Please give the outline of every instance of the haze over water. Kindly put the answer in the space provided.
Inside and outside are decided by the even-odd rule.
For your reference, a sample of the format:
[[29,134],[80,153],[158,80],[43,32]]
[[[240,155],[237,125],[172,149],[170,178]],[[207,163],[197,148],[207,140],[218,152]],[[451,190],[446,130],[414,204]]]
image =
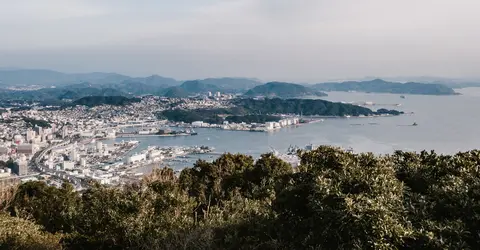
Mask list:
[[[281,152],[285,152],[289,145],[296,145],[302,148],[306,145],[312,143],[318,145],[333,145],[347,148],[352,147],[355,152],[372,152],[382,154],[392,153],[396,150],[418,151],[425,150],[434,150],[440,153],[453,153],[480,148],[480,132],[477,127],[480,122],[480,116],[477,111],[480,106],[480,87],[457,90],[463,95],[453,96],[440,96],[408,95],[402,100],[398,94],[379,94],[330,92],[328,97],[324,98],[331,101],[360,102],[372,102],[380,104],[391,104],[385,108],[401,110],[407,112],[414,112],[414,114],[394,117],[359,118],[349,118],[327,119],[323,122],[304,125],[282,129],[275,132],[267,133],[235,131],[229,131],[214,129],[196,129],[199,135],[184,137],[140,137],[135,139],[142,142],[135,152],[141,151],[150,145],[169,146],[182,146],[205,145],[214,147],[216,152],[227,152],[248,154],[257,157],[273,148]],[[174,163],[176,168],[193,165],[190,163]],[[399,107],[391,106],[393,104],[403,104]],[[411,126],[415,121],[419,126]],[[375,110],[382,107],[374,106]],[[372,126],[368,123],[378,123]]]

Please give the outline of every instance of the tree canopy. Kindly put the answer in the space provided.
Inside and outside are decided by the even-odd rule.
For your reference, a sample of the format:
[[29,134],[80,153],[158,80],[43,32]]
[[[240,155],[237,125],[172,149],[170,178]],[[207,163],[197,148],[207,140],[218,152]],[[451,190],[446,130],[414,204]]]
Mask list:
[[[449,156],[425,151],[418,153],[397,151],[390,155],[377,156],[370,153],[355,154],[331,147],[324,146],[312,151],[298,153],[302,163],[296,169],[271,154],[265,154],[255,161],[251,156],[226,153],[213,162],[199,160],[193,167],[183,170],[178,177],[169,168],[157,169],[141,182],[119,188],[108,187],[96,184],[80,195],[68,185],[59,188],[49,187],[39,182],[30,182],[20,185],[13,199],[3,208],[8,214],[0,214],[0,222],[19,221],[26,228],[21,242],[6,238],[3,224],[0,230],[0,247],[20,248],[24,245],[50,242],[67,249],[321,249],[478,249],[480,240],[480,151],[475,150]],[[33,223],[24,220],[29,218]]]

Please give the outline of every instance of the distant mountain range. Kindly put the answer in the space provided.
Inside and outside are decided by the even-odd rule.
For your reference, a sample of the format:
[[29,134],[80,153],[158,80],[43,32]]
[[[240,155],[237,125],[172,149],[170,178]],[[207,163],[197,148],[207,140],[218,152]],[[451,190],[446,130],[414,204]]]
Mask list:
[[[182,82],[177,80],[156,75],[145,77],[131,77],[114,73],[103,73],[99,72],[76,74],[70,74],[47,70],[11,69],[0,69],[0,89],[4,88],[0,92],[7,93],[11,92],[5,88],[36,86],[44,89],[28,91],[16,91],[13,97],[30,97],[34,99],[40,98],[59,99],[70,99],[65,97],[75,96],[79,98],[91,94],[88,88],[93,88],[97,91],[105,89],[117,91],[116,95],[124,96],[141,95],[149,94],[162,96],[175,97],[184,97],[197,94],[217,91],[231,93],[242,93],[252,87],[262,84],[263,83],[255,79],[241,78],[211,78],[200,80],[186,81]],[[83,94],[79,92],[79,85],[83,88],[88,87]],[[69,89],[73,86],[78,86],[68,93],[64,93],[65,89]]]
[[383,93],[406,94],[435,95],[453,95],[457,93],[451,88],[441,84],[408,82],[406,83],[391,82],[380,79],[375,79],[370,81],[349,81],[337,83],[336,82],[315,84],[311,88],[321,91],[355,91],[362,92]]
[[347,80],[340,80],[330,81],[333,82],[358,81],[369,81],[377,79],[382,79],[386,81],[403,83],[410,82],[424,83],[431,84],[440,84],[456,89],[454,88],[476,87],[480,87],[480,78],[452,78],[442,77],[420,76],[414,76],[392,77],[380,77],[368,76],[361,79]]
[[133,96],[113,88],[104,88],[99,86],[83,83],[85,84],[77,84],[53,88],[46,88],[35,90],[28,90],[16,91],[0,89],[0,100],[32,101],[41,102],[45,104],[52,105],[62,104],[65,100],[76,100],[86,96],[121,96],[130,97]]
[[280,82],[270,82],[263,85],[256,86],[248,91],[243,95],[251,97],[258,96],[263,96],[271,98],[273,97],[286,98],[292,98],[310,96],[328,96],[325,93],[311,89],[302,85],[290,83]]
[[[434,82],[441,78],[424,78],[432,83],[409,82],[405,83],[394,82],[378,79],[363,81],[348,81],[335,83],[331,82],[312,85],[302,85],[293,83],[277,82],[271,82],[264,84],[257,79],[243,78],[210,78],[199,80],[181,81],[171,78],[154,75],[146,77],[132,77],[115,73],[106,73],[100,72],[72,74],[48,70],[0,68],[0,100],[12,100],[35,101],[54,103],[66,100],[75,100],[88,96],[119,96],[130,97],[142,95],[153,95],[169,97],[187,97],[210,92],[235,93],[242,93],[246,96],[261,96],[287,98],[293,98],[309,96],[326,96],[325,91],[353,91],[382,93],[437,95],[449,95],[456,94],[451,86],[461,86],[450,82],[448,86]],[[35,86],[35,90],[19,90],[17,89]]]

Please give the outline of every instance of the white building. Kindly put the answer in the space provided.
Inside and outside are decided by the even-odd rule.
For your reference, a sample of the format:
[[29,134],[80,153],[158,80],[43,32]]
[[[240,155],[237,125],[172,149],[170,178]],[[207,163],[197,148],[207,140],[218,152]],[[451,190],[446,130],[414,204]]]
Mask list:
[[266,122],[265,125],[266,129],[269,130],[273,130],[275,127],[275,122]]
[[76,149],[73,149],[70,154],[70,160],[75,162],[79,160],[79,157],[77,152]]
[[64,161],[62,164],[63,171],[64,170],[70,170],[74,169],[74,165],[75,165],[73,161]]
[[115,130],[108,129],[110,130],[107,130],[106,134],[106,138],[111,138],[109,139],[116,138],[116,134]]
[[80,159],[80,165],[83,169],[84,168],[86,167],[86,160],[87,159],[84,158]]
[[97,141],[96,144],[96,151],[98,152],[102,152],[103,148],[103,143],[101,141]]
[[137,154],[126,158],[125,161],[126,164],[129,164],[137,162],[146,160],[146,154]]
[[14,143],[15,143],[19,144],[23,142],[23,136],[16,134],[18,135],[14,135]]
[[80,136],[83,137],[93,137],[94,135],[95,134],[91,131],[82,131],[81,133],[80,131]]
[[28,129],[26,133],[26,141],[30,143],[31,142],[34,140],[36,134],[35,131],[34,131],[30,129]]
[[203,121],[194,121],[196,122],[192,122],[192,126],[197,127],[202,127],[203,125]]
[[158,150],[154,150],[154,151],[149,152],[148,157],[150,159],[160,158],[161,155],[162,157],[162,152]]

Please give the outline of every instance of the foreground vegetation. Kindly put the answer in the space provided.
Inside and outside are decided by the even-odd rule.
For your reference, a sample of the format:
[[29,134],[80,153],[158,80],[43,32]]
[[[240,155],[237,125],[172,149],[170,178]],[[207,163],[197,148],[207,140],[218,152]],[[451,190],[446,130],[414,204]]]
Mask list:
[[183,170],[178,179],[170,169],[159,169],[140,183],[120,188],[111,188],[95,185],[80,195],[67,185],[58,189],[35,181],[20,185],[11,199],[4,199],[3,206],[4,214],[0,215],[0,248],[5,249],[155,249],[478,249],[480,239],[480,150],[452,155],[438,155],[433,152],[410,153],[398,152],[388,156],[375,156],[371,154],[353,154],[329,147],[321,147],[313,152],[300,152],[301,166],[294,171],[289,165],[270,154],[265,154],[255,162],[250,156],[225,154],[212,163],[199,161],[191,168]]

